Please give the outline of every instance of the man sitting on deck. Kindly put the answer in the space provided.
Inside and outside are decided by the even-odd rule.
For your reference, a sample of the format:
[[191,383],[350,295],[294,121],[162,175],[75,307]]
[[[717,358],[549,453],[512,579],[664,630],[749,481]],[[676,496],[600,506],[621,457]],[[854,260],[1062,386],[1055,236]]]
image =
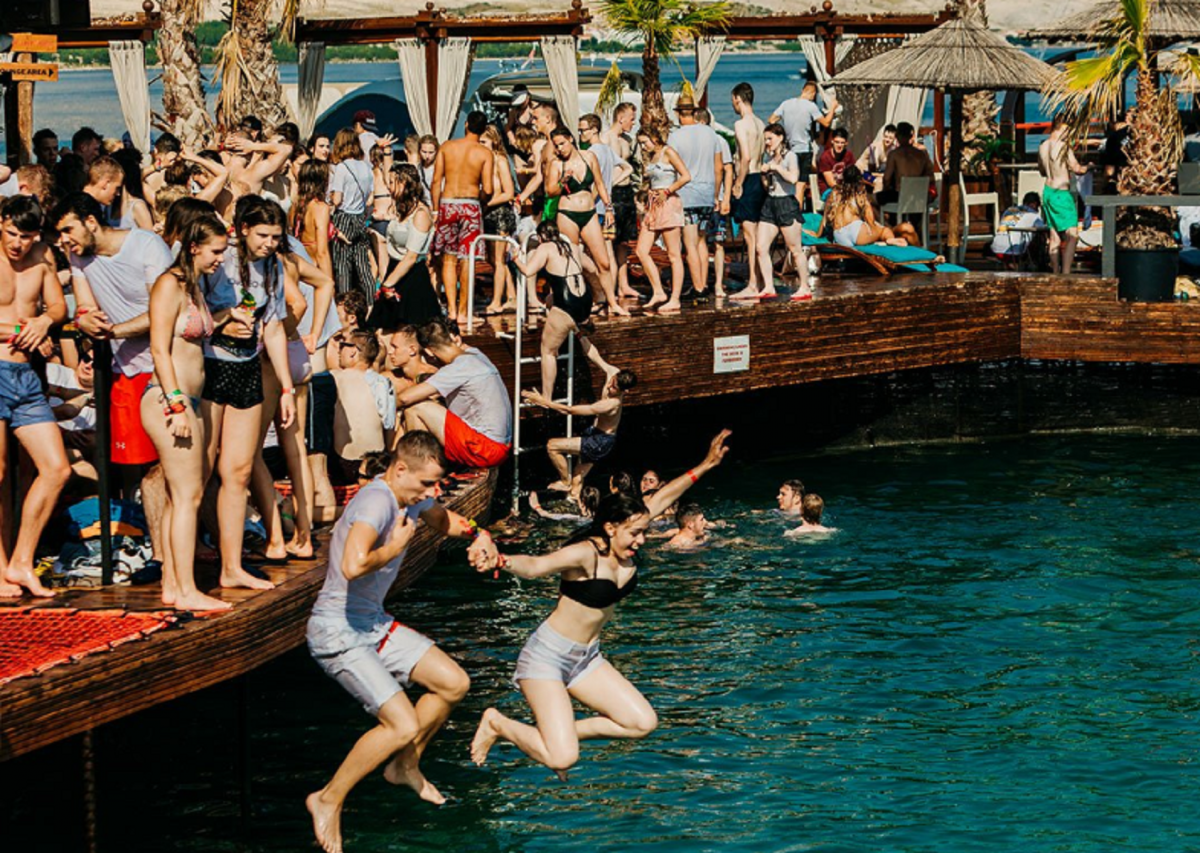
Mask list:
[[[340,816],[346,798],[357,783],[387,761],[384,776],[390,783],[409,786],[424,800],[441,804],[446,798],[420,773],[419,760],[429,743],[470,687],[466,673],[428,638],[392,619],[382,605],[402,565],[419,519],[442,535],[473,540],[467,559],[477,570],[494,564],[497,552],[489,534],[467,519],[435,503],[436,490],[446,463],[436,439],[427,432],[410,432],[400,440],[385,473],[359,489],[333,530],[326,578],[307,628],[307,646],[318,664],[379,720],[377,725],[359,739],[327,785],[306,799],[318,842],[329,853],[342,851]],[[416,682],[428,691],[414,705],[405,694],[404,686]]]
[[1079,164],[1071,148],[1064,139],[1067,132],[1067,119],[1061,114],[1054,118],[1050,135],[1039,145],[1038,160],[1039,173],[1047,180],[1043,192],[1043,218],[1050,229],[1050,253],[1052,272],[1071,273],[1078,237],[1078,211],[1075,197],[1071,192],[1072,175],[1085,175],[1089,168]]
[[[637,377],[631,370],[621,370],[608,376],[600,400],[595,403],[570,406],[557,403],[537,391],[527,390],[523,395],[530,403],[550,410],[577,417],[596,416],[596,422],[585,429],[580,437],[553,438],[547,445],[548,456],[561,479],[547,486],[551,490],[569,492],[571,498],[578,503],[584,479],[594,464],[610,455],[616,444],[616,436],[623,409],[624,393],[637,385]],[[572,478],[567,461],[567,456],[578,456],[580,463]]]
[[[461,465],[482,468],[496,467],[507,459],[511,449],[512,429],[512,409],[507,390],[497,369],[483,353],[456,340],[445,323],[439,320],[431,320],[419,329],[419,341],[426,353],[443,366],[429,379],[406,390],[397,399],[398,406],[405,409],[406,428],[428,430],[442,442],[448,459]],[[446,402],[445,408],[431,399],[440,395]]]
[[392,447],[396,421],[395,391],[390,381],[372,369],[379,355],[379,344],[375,335],[365,332],[340,333],[332,339],[339,351],[337,368],[330,371],[338,388],[333,424],[333,447],[343,484],[356,483],[360,461],[368,454]]

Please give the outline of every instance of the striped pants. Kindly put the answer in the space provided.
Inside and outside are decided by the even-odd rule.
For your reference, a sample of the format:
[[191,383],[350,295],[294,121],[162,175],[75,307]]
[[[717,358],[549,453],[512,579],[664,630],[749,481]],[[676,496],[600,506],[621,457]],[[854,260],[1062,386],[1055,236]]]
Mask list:
[[371,244],[367,222],[367,214],[354,214],[336,211],[333,216],[333,222],[340,236],[330,243],[333,269],[338,294],[357,289],[364,293],[370,305],[374,299],[376,282],[371,267]]

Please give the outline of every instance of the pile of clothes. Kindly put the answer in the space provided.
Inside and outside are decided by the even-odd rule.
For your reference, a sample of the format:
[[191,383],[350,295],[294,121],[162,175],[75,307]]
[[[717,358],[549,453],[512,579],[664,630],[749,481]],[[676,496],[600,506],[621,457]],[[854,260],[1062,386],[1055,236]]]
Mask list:
[[[81,587],[101,585],[102,578],[99,499],[93,496],[68,508],[66,523],[67,540],[49,570],[48,581],[55,585]],[[152,560],[152,549],[146,520],[140,504],[115,499],[110,501],[114,583],[139,583],[146,574],[153,574],[158,579],[162,569]]]

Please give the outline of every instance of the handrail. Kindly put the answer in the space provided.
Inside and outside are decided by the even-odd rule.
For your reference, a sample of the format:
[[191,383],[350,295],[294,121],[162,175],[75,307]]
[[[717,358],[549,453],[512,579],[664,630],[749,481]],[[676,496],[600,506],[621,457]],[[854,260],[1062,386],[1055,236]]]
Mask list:
[[480,241],[503,242],[520,251],[522,247],[512,238],[508,236],[479,234],[471,242],[469,251],[468,266],[467,325],[466,334],[473,334],[473,322],[475,271],[478,245]]

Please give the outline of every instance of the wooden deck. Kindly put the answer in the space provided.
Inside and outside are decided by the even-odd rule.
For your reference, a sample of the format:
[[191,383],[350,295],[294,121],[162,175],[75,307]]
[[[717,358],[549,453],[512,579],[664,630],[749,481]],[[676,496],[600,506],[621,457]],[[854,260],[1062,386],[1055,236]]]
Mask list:
[[[272,591],[216,590],[216,566],[198,566],[198,580],[213,595],[236,602],[233,609],[215,616],[190,620],[108,651],[87,656],[77,663],[57,666],[40,675],[18,679],[0,687],[0,761],[7,760],[144,709],[246,673],[303,642],[306,622],[325,576],[327,540],[322,537],[320,549],[313,559],[265,569],[277,586]],[[64,592],[54,599],[37,602],[36,607],[162,611],[158,585],[144,587],[123,586]],[[444,503],[451,508],[470,517],[483,517],[489,510],[497,476],[495,470],[476,479],[464,481]],[[392,594],[411,584],[433,566],[441,540],[426,527],[417,531]],[[30,606],[28,598],[8,606]]]
[[[1115,281],[1085,276],[1054,277],[1048,274],[975,273],[898,275],[891,278],[825,275],[818,280],[812,302],[789,302],[786,297],[757,305],[715,300],[684,306],[683,313],[672,316],[639,315],[597,321],[592,340],[610,363],[635,370],[641,383],[629,396],[629,405],[645,405],[911,369],[1018,358],[1107,362],[1200,363],[1200,304],[1190,302],[1150,304],[1118,302]],[[510,386],[514,377],[513,341],[496,337],[495,331],[511,331],[515,319],[508,316],[479,320],[469,340],[492,358]],[[714,372],[715,339],[737,335],[749,336],[749,370],[727,373]],[[523,387],[537,387],[538,365],[526,365],[522,375]],[[537,354],[537,330],[527,333],[524,356]]]

